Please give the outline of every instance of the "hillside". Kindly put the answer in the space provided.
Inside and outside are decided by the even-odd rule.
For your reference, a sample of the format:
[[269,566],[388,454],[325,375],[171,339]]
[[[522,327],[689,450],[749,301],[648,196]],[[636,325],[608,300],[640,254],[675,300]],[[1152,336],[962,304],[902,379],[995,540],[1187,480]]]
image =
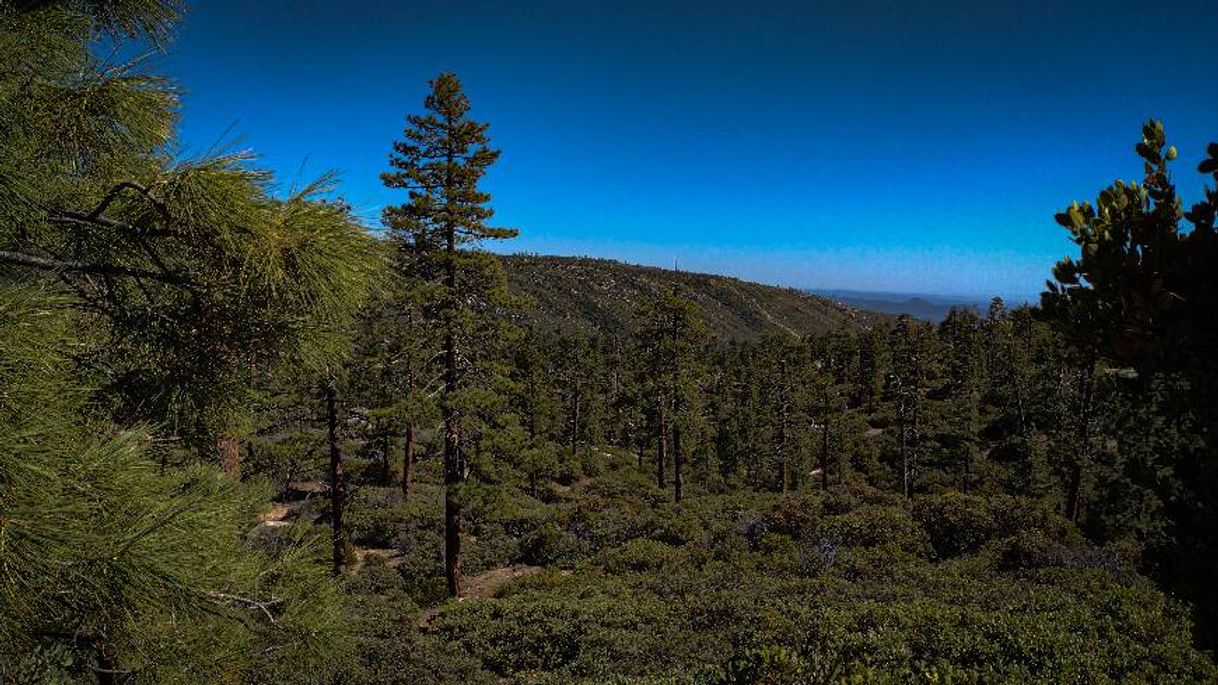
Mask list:
[[611,333],[627,330],[637,304],[676,284],[683,295],[698,304],[711,330],[722,338],[744,338],[766,333],[819,334],[835,330],[857,330],[885,320],[887,316],[852,308],[823,297],[790,289],[759,284],[728,277],[640,266],[604,259],[525,255],[504,256],[510,291],[529,298],[534,306],[514,316],[522,323],[550,330]]

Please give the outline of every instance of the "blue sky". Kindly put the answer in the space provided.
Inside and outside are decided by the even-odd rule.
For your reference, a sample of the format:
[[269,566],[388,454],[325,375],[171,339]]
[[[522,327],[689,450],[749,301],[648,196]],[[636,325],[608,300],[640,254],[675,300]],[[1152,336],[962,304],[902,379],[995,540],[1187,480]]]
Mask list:
[[1136,178],[1141,168],[1131,149],[1147,116],[1161,117],[1181,154],[1175,177],[1186,198],[1196,198],[1202,183],[1193,171],[1208,140],[1218,140],[1218,1],[1166,0],[1152,5],[1118,0],[1030,0],[1021,2],[832,0],[819,2],[433,0],[429,2],[196,0],[161,67],[184,87],[183,153],[200,153],[219,143],[254,149],[286,186],[335,168],[343,174],[343,195],[375,226],[381,207],[406,199],[377,180],[406,113],[419,111],[429,80],[442,70],[456,71],[503,156],[485,181],[501,224],[521,228],[521,237],[495,249],[608,257],[803,287],[1026,297],[1038,292],[1054,261],[1071,250],[1051,215],[1074,199],[1086,199],[1114,178]]

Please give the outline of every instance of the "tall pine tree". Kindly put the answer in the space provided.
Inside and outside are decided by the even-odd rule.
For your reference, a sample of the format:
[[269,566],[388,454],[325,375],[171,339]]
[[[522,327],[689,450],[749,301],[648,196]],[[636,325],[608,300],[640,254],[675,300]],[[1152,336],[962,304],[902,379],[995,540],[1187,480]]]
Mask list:
[[389,161],[394,170],[382,174],[382,182],[389,188],[408,190],[409,202],[384,209],[383,220],[398,248],[399,268],[406,280],[424,293],[424,312],[442,336],[443,380],[440,405],[444,429],[445,535],[445,562],[449,595],[457,597],[460,587],[460,538],[461,516],[460,487],[466,471],[462,454],[462,422],[475,398],[462,390],[490,367],[484,353],[501,336],[489,312],[492,305],[507,302],[505,278],[497,258],[477,249],[481,241],[508,239],[517,235],[517,230],[487,225],[493,214],[488,193],[479,190],[478,183],[500,154],[489,147],[488,125],[469,118],[470,102],[455,74],[445,72],[430,82],[432,91],[424,101],[425,115],[408,115],[403,141],[395,142]]

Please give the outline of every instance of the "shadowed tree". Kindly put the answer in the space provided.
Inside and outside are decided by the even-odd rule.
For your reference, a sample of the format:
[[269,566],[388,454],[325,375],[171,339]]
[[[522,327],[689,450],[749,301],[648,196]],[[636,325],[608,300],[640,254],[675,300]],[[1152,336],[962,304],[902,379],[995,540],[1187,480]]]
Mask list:
[[672,448],[674,500],[679,502],[684,497],[686,448],[682,440],[694,430],[694,425],[700,418],[694,396],[698,391],[701,373],[701,351],[709,334],[696,304],[678,294],[674,288],[642,304],[636,312],[635,343],[640,366],[637,370],[643,385],[647,386],[648,401],[654,403],[659,450],[657,461],[657,485],[664,489],[666,451]]
[[[1070,344],[1083,385],[1075,417],[1078,441],[1066,512],[1073,520],[1082,517],[1085,492],[1081,485],[1093,458],[1092,403],[1095,369],[1102,365],[1130,371],[1110,375],[1136,397],[1139,430],[1147,433],[1150,420],[1173,426],[1195,435],[1187,449],[1175,434],[1153,435],[1153,440],[1177,444],[1174,449],[1137,448],[1151,441],[1151,435],[1121,441],[1140,456],[1126,464],[1126,472],[1161,501],[1170,525],[1164,537],[1154,542],[1164,552],[1154,573],[1198,603],[1204,642],[1218,642],[1218,598],[1213,581],[1218,481],[1213,435],[1218,427],[1218,416],[1212,396],[1218,377],[1214,320],[1218,317],[1218,235],[1214,230],[1218,208],[1218,188],[1205,187],[1204,198],[1185,212],[1168,169],[1178,152],[1167,144],[1163,123],[1153,120],[1144,123],[1135,151],[1142,160],[1142,182],[1116,182],[1100,192],[1095,205],[1076,202],[1055,217],[1079,247],[1078,255],[1061,260],[1040,300],[1046,318]],[[1210,143],[1197,170],[1218,180],[1218,143]],[[1180,230],[1186,220],[1192,230]]]
[[981,398],[984,382],[985,357],[983,352],[981,331],[982,321],[973,309],[953,307],[946,318],[940,325],[939,333],[944,345],[943,349],[949,408],[948,427],[949,449],[957,453],[960,471],[959,478],[961,490],[969,492],[976,477],[977,463],[980,456]]
[[911,495],[917,476],[927,407],[926,394],[933,362],[930,344],[933,337],[925,323],[917,321],[906,315],[901,315],[891,333],[892,369],[889,375],[887,391],[895,408],[902,492],[907,498]]

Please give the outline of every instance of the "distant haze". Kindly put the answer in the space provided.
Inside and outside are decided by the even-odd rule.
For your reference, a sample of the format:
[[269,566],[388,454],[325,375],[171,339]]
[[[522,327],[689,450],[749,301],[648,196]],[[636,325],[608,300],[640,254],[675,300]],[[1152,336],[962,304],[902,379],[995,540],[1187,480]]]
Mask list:
[[[976,299],[965,296],[948,296],[928,294],[845,290],[820,290],[812,289],[807,292],[825,296],[835,301],[860,309],[891,314],[905,314],[921,319],[933,322],[942,321],[953,308],[973,308],[980,314],[984,315],[988,309],[991,300]],[[1003,300],[1011,307],[1024,303],[1025,300],[1007,300]]]

